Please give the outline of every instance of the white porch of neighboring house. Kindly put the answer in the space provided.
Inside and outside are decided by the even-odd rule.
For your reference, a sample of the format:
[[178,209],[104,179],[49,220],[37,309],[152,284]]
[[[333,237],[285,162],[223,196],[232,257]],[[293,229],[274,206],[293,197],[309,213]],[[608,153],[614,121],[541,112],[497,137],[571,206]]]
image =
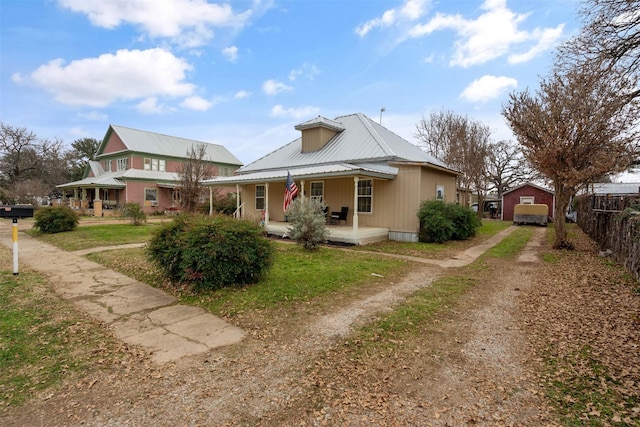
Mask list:
[[[331,225],[327,224],[326,227],[329,232],[328,241],[334,243],[341,243],[357,245],[364,245],[387,240],[389,232],[389,228],[365,227],[360,227],[356,229],[350,225]],[[288,237],[288,230],[292,225],[287,222],[270,221],[265,227],[266,232],[271,235],[279,236],[284,238]]]

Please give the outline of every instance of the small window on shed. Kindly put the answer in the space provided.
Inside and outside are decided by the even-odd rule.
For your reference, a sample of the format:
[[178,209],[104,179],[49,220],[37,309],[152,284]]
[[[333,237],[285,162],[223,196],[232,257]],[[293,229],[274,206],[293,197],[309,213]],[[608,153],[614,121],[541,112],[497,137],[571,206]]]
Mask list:
[[535,197],[533,196],[521,196],[520,199],[520,204],[534,204],[535,202]]

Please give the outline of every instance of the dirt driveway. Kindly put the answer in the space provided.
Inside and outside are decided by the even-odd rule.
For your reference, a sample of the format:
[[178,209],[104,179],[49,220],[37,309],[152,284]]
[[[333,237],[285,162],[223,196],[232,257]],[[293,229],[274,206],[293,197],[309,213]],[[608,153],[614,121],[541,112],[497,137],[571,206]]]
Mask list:
[[96,373],[39,398],[21,409],[5,413],[5,425],[175,426],[180,425],[207,426],[371,426],[558,425],[543,397],[539,384],[533,350],[525,335],[521,311],[522,298],[529,292],[545,231],[540,227],[516,260],[496,261],[476,274],[487,279],[464,294],[456,303],[421,330],[415,340],[397,343],[393,351],[374,355],[354,353],[349,334],[351,328],[374,318],[380,311],[453,270],[431,265],[416,266],[402,281],[389,288],[372,289],[353,299],[303,307],[280,316],[262,316],[253,312],[238,316],[235,320],[249,335],[242,343],[164,366],[154,365],[142,354],[130,348],[120,365]]

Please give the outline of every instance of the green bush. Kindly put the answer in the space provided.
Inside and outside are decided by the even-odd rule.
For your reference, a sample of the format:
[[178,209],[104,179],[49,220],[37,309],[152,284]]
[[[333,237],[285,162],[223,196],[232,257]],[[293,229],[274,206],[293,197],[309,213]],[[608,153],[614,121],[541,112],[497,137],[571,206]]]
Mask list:
[[255,283],[267,272],[273,261],[273,250],[271,242],[264,237],[262,229],[259,225],[248,221],[235,219],[221,215],[211,217],[194,215],[180,215],[171,222],[163,225],[154,234],[148,245],[148,257],[165,275],[173,283],[190,283],[202,288],[214,289],[236,285]]
[[287,220],[292,225],[288,229],[291,238],[301,245],[307,250],[312,251],[317,249],[321,244],[326,242],[328,237],[329,233],[325,225],[326,220],[325,207],[324,203],[317,200],[302,197],[298,197],[292,203],[287,210]]
[[136,226],[142,225],[143,222],[146,222],[147,217],[139,203],[126,203],[124,210],[124,217],[130,220],[131,223]]
[[451,240],[464,240],[476,235],[477,228],[481,226],[481,222],[472,210],[456,204],[433,200],[434,201],[423,201],[417,214],[420,222],[419,237],[419,242],[431,242],[440,243]]
[[77,227],[79,219],[77,214],[67,206],[60,206],[58,207],[43,207],[36,210],[34,214],[34,228],[38,229],[40,232],[49,234],[72,231]]

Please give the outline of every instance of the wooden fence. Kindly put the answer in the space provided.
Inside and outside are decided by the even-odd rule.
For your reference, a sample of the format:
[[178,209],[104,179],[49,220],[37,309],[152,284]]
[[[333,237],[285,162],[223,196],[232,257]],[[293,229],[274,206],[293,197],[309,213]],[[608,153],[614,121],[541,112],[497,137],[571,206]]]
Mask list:
[[584,196],[576,199],[577,222],[581,229],[593,239],[599,245],[602,250],[608,250],[612,252],[611,256],[628,270],[636,280],[640,281],[640,194],[627,195],[603,196],[598,195]]

